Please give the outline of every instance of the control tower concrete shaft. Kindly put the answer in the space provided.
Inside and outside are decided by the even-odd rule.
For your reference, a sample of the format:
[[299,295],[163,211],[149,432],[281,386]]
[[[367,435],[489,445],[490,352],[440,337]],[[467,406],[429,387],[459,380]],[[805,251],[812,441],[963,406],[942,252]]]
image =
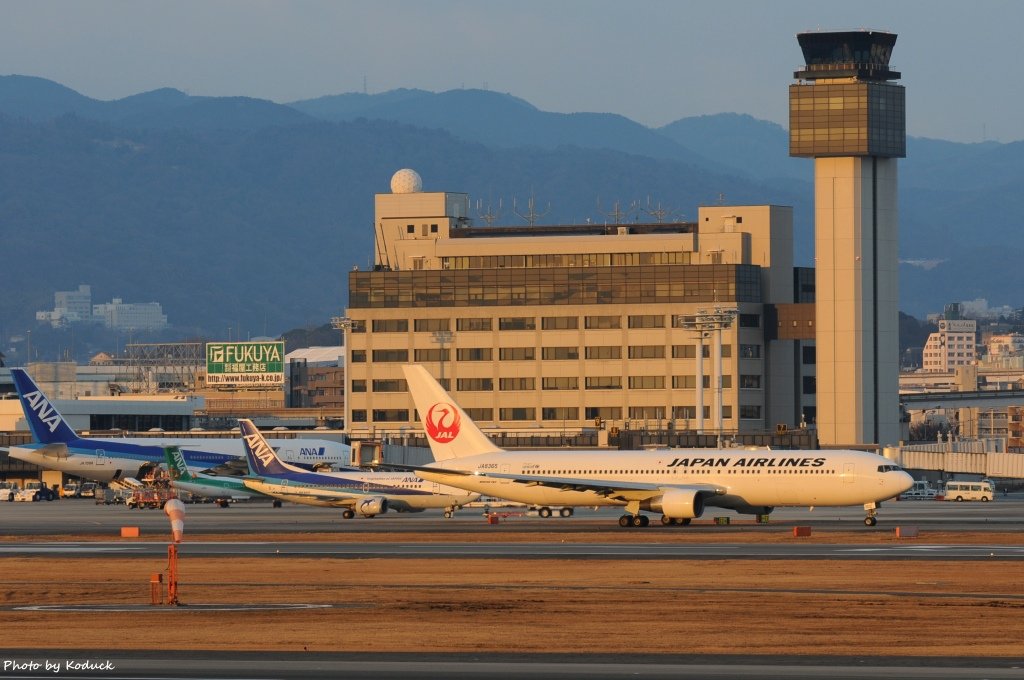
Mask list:
[[897,159],[906,155],[905,89],[892,81],[901,77],[888,64],[897,35],[878,31],[805,32],[797,35],[806,66],[793,74],[798,82],[790,86],[790,155],[815,158],[815,245],[817,413],[818,439],[824,445],[895,444],[899,438],[898,369],[898,252]]

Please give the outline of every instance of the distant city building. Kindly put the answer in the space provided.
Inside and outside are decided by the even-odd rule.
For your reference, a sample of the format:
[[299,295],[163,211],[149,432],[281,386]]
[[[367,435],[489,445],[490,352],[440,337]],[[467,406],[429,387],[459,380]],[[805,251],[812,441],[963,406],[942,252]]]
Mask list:
[[91,292],[91,286],[82,284],[76,291],[59,291],[54,294],[55,303],[53,311],[40,311],[36,313],[36,320],[49,323],[55,328],[63,327],[71,323],[94,322]]
[[958,367],[973,365],[976,361],[976,352],[975,337],[978,323],[972,319],[943,319],[938,321],[939,331],[930,335],[923,351],[922,367],[925,372],[945,372],[954,370]]
[[77,291],[59,291],[54,294],[55,304],[53,310],[36,312],[37,321],[49,323],[55,329],[74,323],[101,323],[108,328],[119,330],[162,330],[168,326],[167,317],[163,314],[161,305],[157,302],[141,303],[125,303],[119,298],[115,298],[109,303],[92,305],[91,286],[82,284]]
[[988,357],[992,359],[1011,356],[1017,356],[1024,352],[1024,335],[1016,333],[991,335],[986,344]]
[[167,317],[163,314],[161,305],[155,302],[143,303],[125,303],[119,298],[114,298],[111,303],[98,304],[93,306],[93,317],[102,320],[103,324],[108,328],[120,330],[161,330],[167,327]]
[[344,408],[345,371],[344,366],[344,347],[337,346],[312,347],[296,350],[286,355],[286,370],[289,389],[289,406],[293,408]]

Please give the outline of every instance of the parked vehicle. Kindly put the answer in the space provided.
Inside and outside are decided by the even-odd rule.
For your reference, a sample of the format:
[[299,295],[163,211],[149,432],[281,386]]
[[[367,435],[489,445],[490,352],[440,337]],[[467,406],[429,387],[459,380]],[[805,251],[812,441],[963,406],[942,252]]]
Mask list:
[[8,482],[0,482],[0,501],[7,502],[13,502],[19,489],[17,483]]
[[18,491],[14,499],[16,501],[30,502],[41,501],[50,501],[54,500],[55,496],[54,492],[40,482],[27,482],[25,488]]
[[944,497],[946,501],[953,501],[957,502],[968,501],[978,501],[987,502],[993,500],[995,496],[991,483],[975,482],[946,482]]
[[81,485],[79,492],[79,496],[85,498],[93,498],[95,497],[98,486],[95,482],[86,482]]

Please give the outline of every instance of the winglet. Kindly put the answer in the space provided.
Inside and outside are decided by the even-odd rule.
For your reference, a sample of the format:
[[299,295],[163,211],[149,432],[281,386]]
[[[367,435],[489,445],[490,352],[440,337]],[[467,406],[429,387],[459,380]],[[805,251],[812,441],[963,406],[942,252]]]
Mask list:
[[42,392],[24,369],[11,368],[10,371],[28,424],[35,440],[43,444],[60,443],[68,443],[79,439],[74,431]]
[[290,472],[303,472],[304,470],[281,461],[272,447],[268,444],[263,436],[249,419],[239,419],[239,425],[246,452],[246,457],[251,475],[262,476],[272,476]]
[[411,364],[402,367],[413,399],[434,457],[437,461],[502,451],[478,427],[454,401],[437,381],[422,366]]

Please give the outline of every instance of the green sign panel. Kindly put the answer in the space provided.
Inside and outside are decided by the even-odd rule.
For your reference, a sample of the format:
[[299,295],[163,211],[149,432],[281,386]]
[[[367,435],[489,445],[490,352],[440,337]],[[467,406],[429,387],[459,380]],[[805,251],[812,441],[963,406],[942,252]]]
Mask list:
[[235,343],[206,343],[207,385],[218,386],[275,386],[284,384],[284,342],[239,342]]

